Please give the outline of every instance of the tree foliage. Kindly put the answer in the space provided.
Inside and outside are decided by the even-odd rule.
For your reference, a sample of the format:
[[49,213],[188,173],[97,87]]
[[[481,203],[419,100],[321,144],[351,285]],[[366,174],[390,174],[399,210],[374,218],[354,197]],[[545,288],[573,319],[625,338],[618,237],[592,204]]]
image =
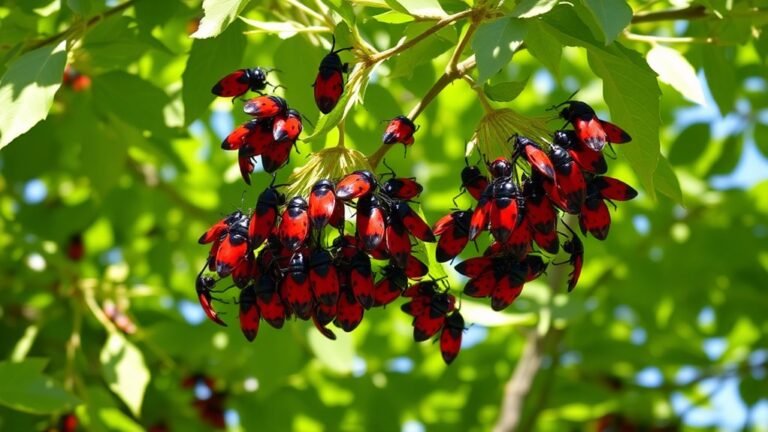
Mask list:
[[[431,0],[126,0],[13,0],[0,5],[0,290],[0,430],[44,430],[73,412],[84,430],[142,430],[165,425],[171,430],[209,430],[216,422],[202,417],[193,377],[210,376],[209,399],[228,411],[227,423],[232,430],[397,430],[416,421],[428,430],[598,430],[608,422],[693,430],[708,427],[696,414],[727,384],[739,387],[730,397],[753,412],[765,401],[768,321],[762,283],[768,270],[766,158],[768,154],[766,5],[763,1]],[[503,149],[486,137],[558,127],[554,112],[544,110],[574,93],[632,134],[633,143],[617,146],[611,174],[641,188],[641,197],[613,212],[611,235],[606,241],[587,240],[583,279],[575,291],[564,294],[565,265],[550,270],[547,282],[528,284],[520,298],[503,313],[464,297],[461,310],[470,325],[460,357],[446,368],[432,343],[413,344],[408,318],[395,306],[369,314],[359,330],[332,342],[321,337],[311,325],[298,321],[282,331],[266,328],[248,345],[235,325],[222,329],[204,320],[194,293],[194,277],[208,253],[195,242],[206,228],[235,208],[250,208],[271,177],[256,172],[251,188],[241,184],[235,158],[218,149],[221,139],[246,118],[228,99],[215,99],[210,86],[232,70],[256,65],[277,70],[269,78],[309,121],[281,181],[295,168],[292,189],[307,188],[313,168],[329,161],[308,156],[339,145],[360,151],[374,167],[384,158],[401,175],[416,175],[425,187],[420,206],[429,223],[450,211],[466,153],[479,150],[493,159]],[[354,46],[344,98],[329,115],[318,114],[310,87],[333,34],[338,46]],[[407,113],[421,126],[407,154],[378,145],[385,120]],[[433,276],[446,273],[456,290],[465,282],[447,266],[431,265]],[[218,307],[234,323],[238,306],[232,302]],[[512,119],[509,128],[493,120],[499,112]]]

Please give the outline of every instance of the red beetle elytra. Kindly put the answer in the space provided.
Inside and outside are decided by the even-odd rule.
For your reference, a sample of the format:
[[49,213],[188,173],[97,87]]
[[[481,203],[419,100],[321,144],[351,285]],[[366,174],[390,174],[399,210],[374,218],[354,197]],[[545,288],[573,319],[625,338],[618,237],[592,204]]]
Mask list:
[[404,201],[397,201],[392,207],[392,215],[398,219],[414,237],[425,242],[435,242],[436,239],[431,229],[421,217]]
[[[319,229],[325,226],[331,219],[334,214],[336,203],[336,198],[333,183],[329,180],[323,179],[316,182],[311,189],[308,206],[308,211],[311,223],[313,227]],[[343,211],[343,204],[341,204],[342,208]]]
[[266,148],[261,155],[262,164],[265,172],[269,173],[273,173],[286,164],[289,159],[291,149],[295,143],[289,140],[283,140],[274,143],[274,144]]
[[265,89],[268,84],[267,74],[271,71],[260,67],[254,67],[256,68],[240,69],[227,75],[216,83],[211,90],[214,95],[225,97],[237,97],[246,93],[249,89],[255,92],[260,92]]
[[330,113],[337,104],[344,90],[344,82],[343,73],[347,73],[348,69],[348,63],[342,63],[338,54],[339,52],[352,49],[351,47],[334,50],[336,41],[333,35],[331,51],[323,58],[319,67],[319,72],[313,85],[315,102],[319,110],[324,114]]
[[482,174],[477,166],[467,166],[461,171],[462,188],[468,192],[476,200],[480,200],[482,195],[489,183],[488,178]]
[[523,187],[523,194],[525,198],[525,218],[528,224],[531,228],[534,241],[543,249],[548,252],[554,254],[559,250],[559,241],[556,230],[557,224],[557,214],[549,199],[546,196],[541,181],[541,177],[533,177],[526,180]]
[[501,243],[505,243],[515,229],[520,223],[520,217],[517,217],[523,213],[518,209],[518,202],[519,190],[512,180],[498,182],[493,184],[494,194],[490,209],[490,230],[492,235]]
[[598,174],[604,174],[607,170],[607,163],[601,151],[595,151],[588,147],[576,136],[576,132],[572,130],[559,130],[555,132],[553,137],[554,143],[566,149],[572,158],[583,170]]
[[357,231],[357,237],[361,240],[363,249],[369,251],[377,248],[384,239],[385,231],[385,213],[379,200],[374,194],[370,194],[358,198],[356,219]]
[[282,215],[278,235],[279,238],[284,247],[291,251],[296,251],[303,245],[309,234],[310,228],[309,217],[307,213],[308,206],[303,197],[294,197],[289,202],[285,210]]
[[398,218],[390,218],[390,219],[385,231],[385,237],[386,249],[394,262],[401,268],[405,268],[412,249],[407,229]]
[[494,196],[494,184],[488,184],[480,197],[470,220],[469,235],[469,240],[474,240],[479,233],[487,229],[490,222],[490,217]]
[[390,263],[381,270],[381,279],[375,283],[373,295],[374,297],[374,306],[385,306],[389,304],[399,297],[408,286],[408,278],[400,266]]
[[302,125],[301,114],[297,111],[293,109],[288,109],[285,114],[279,114],[274,118],[273,125],[273,137],[274,141],[280,141],[284,140],[295,141],[302,131]]
[[257,248],[268,238],[274,227],[277,220],[278,212],[278,207],[282,205],[285,201],[284,195],[277,190],[274,186],[270,186],[263,191],[259,196],[249,224],[249,238],[253,249]]
[[274,278],[269,274],[265,273],[260,276],[255,287],[256,299],[259,310],[261,314],[261,318],[273,327],[278,329],[283,327],[285,320],[288,316],[288,312],[279,294],[278,285]]
[[242,289],[240,294],[239,303],[240,310],[239,315],[240,326],[243,333],[248,341],[253,341],[257,334],[259,326],[260,316],[260,312],[258,308],[256,297],[256,292],[254,287],[251,285]]
[[629,200],[637,196],[637,191],[625,183],[615,178],[604,176],[596,176],[590,182],[587,189],[587,196],[579,214],[579,221],[582,233],[590,232],[596,238],[603,241],[607,236],[611,222],[610,213],[604,200],[611,200],[624,201]]
[[562,203],[566,205],[565,210],[574,214],[578,213],[586,197],[586,183],[582,173],[578,166],[574,163],[568,152],[562,147],[553,144],[550,148],[549,157],[553,164],[556,174],[555,184]]
[[459,354],[463,333],[465,329],[464,325],[464,320],[462,316],[458,311],[454,311],[452,314],[447,316],[440,337],[440,344],[441,354],[446,364],[451,364]]
[[417,182],[416,182],[414,178],[392,178],[381,184],[381,191],[389,197],[393,199],[405,200],[406,201],[411,200],[418,196],[423,190],[423,186]]
[[456,211],[442,218],[435,224],[434,233],[440,236],[437,244],[436,253],[436,258],[438,262],[445,262],[453,259],[460,254],[467,244],[469,240],[469,227],[472,215],[471,211]]
[[226,277],[245,259],[250,250],[248,235],[249,229],[249,219],[247,215],[240,213],[236,220],[230,222],[226,234],[222,236],[222,239],[215,257],[215,268],[220,277]]
[[[310,287],[317,302],[329,306],[337,304],[339,293],[339,281],[337,271],[330,253],[324,249],[315,249],[310,257],[309,272]],[[322,320],[324,325],[331,321]]]
[[412,145],[414,143],[414,139],[413,135],[417,129],[417,128],[413,121],[404,115],[400,115],[391,120],[390,121],[383,135],[382,139],[384,144],[402,143],[406,146]]
[[358,303],[366,309],[368,309],[374,305],[373,291],[374,289],[373,275],[371,271],[370,257],[362,251],[358,251],[352,258],[351,263],[351,271],[349,274],[350,283],[353,294]]
[[546,153],[542,150],[540,146],[533,141],[523,136],[517,135],[509,139],[514,139],[514,154],[516,158],[520,154],[528,161],[531,166],[550,179],[555,179],[555,170],[551,162]]
[[244,112],[259,119],[273,118],[279,115],[284,115],[288,108],[286,100],[278,96],[270,95],[265,95],[249,99],[244,106]]
[[372,192],[376,189],[378,184],[375,177],[370,171],[364,170],[359,170],[345,176],[336,186],[336,197],[342,200],[349,200],[357,198]]
[[341,328],[346,332],[350,332],[355,329],[359,325],[363,318],[364,312],[364,308],[356,299],[351,287],[348,282],[341,284],[339,300],[337,306],[337,312],[334,324]]
[[406,291],[412,291],[406,294],[415,294],[410,302],[403,305],[402,310],[414,317],[413,323],[414,329],[414,340],[418,342],[426,340],[434,336],[442,329],[445,322],[446,315],[454,310],[455,306],[455,297],[450,294],[437,291],[434,286],[436,282],[430,281],[419,283],[420,288],[417,289],[415,293],[410,289]]
[[608,142],[617,144],[629,142],[631,138],[624,130],[613,124],[599,119],[596,115],[594,110],[587,104],[580,101],[568,100],[556,106],[568,105],[560,111],[560,117],[566,120],[572,124],[579,139],[591,149],[595,151],[601,151]]
[[408,255],[406,265],[404,271],[406,275],[409,279],[419,279],[427,275],[429,271],[427,265],[412,255]]
[[280,286],[280,296],[283,300],[299,318],[306,320],[310,318],[314,307],[313,299],[308,272],[304,257],[301,253],[295,253],[290,259],[288,267],[285,271]]

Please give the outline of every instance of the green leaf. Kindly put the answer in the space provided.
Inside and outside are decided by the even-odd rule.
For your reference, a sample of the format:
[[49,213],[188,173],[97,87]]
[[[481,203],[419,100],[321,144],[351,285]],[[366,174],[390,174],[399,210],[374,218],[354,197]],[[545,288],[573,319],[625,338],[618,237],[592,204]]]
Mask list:
[[678,178],[668,160],[660,155],[656,169],[654,173],[653,180],[655,187],[658,191],[675,201],[679,203],[683,203],[683,197]]
[[746,374],[741,377],[739,384],[739,392],[742,399],[747,406],[755,406],[760,400],[764,400],[765,396],[765,379],[757,379],[753,376],[747,375]]
[[140,413],[145,391],[150,379],[150,373],[146,366],[142,353],[119,333],[111,333],[106,342],[100,354],[100,359],[102,366],[102,374],[110,389],[123,400],[134,415],[138,417]]
[[92,91],[94,98],[94,102],[101,111],[114,114],[143,131],[145,130],[163,136],[168,136],[169,132],[164,119],[163,108],[171,101],[165,92],[139,77],[120,71],[116,71],[93,77],[92,86]]
[[393,24],[400,24],[410,22],[415,19],[410,15],[396,11],[392,10],[373,16],[372,18],[377,21],[384,23]]
[[351,373],[356,353],[352,335],[346,332],[334,332],[336,335],[336,340],[331,340],[322,335],[316,328],[312,327],[308,329],[308,340],[310,348],[318,360],[329,369],[340,374],[347,374]]
[[704,72],[706,76],[708,86],[713,97],[718,106],[721,116],[724,116],[733,110],[735,104],[737,93],[737,84],[733,62],[733,53],[729,48],[704,46],[702,50]]
[[472,47],[476,55],[479,74],[478,79],[478,84],[482,84],[509,63],[516,49],[522,44],[527,32],[527,24],[524,20],[512,18],[501,18],[494,21],[482,24],[478,29],[472,41]]
[[348,1],[344,0],[323,0],[324,3],[329,6],[330,9],[339,14],[344,21],[348,26],[354,26],[356,22],[356,15],[354,10],[352,6]]
[[[412,75],[415,68],[420,65],[431,61],[452,47],[456,45],[456,33],[452,28],[446,27],[431,35],[416,45],[397,56],[395,60],[395,64],[389,78],[394,78]],[[432,27],[432,23],[428,22],[416,22],[408,25],[404,33],[405,39],[411,39]]]
[[758,122],[756,122],[754,126],[753,139],[758,149],[763,156],[768,158],[768,125]]
[[526,46],[530,54],[541,62],[553,75],[559,75],[559,67],[562,54],[562,44],[549,32],[544,27],[540,19],[533,20],[528,20],[528,32],[525,39]]
[[59,412],[69,409],[80,403],[80,400],[68,392],[64,388],[42,373],[48,361],[44,359],[30,359],[16,363],[6,362],[0,362],[0,382],[4,383],[0,388],[0,403],[15,410],[38,414],[46,414]]
[[330,131],[337,126],[342,119],[347,106],[350,101],[351,92],[345,87],[345,91],[337,104],[331,112],[326,115],[321,115],[313,134],[303,139],[306,142],[313,142],[319,139],[323,139],[327,134]]
[[561,7],[546,15],[544,19],[547,29],[565,45],[586,47],[588,51],[588,60],[592,69],[603,81],[603,95],[612,115],[610,121],[625,129],[633,138],[632,142],[620,146],[620,150],[627,158],[648,193],[653,197],[655,196],[653,181],[657,163],[660,155],[659,129],[660,123],[660,92],[656,76],[639,53],[628,49],[617,43],[605,47],[597,41],[586,26],[574,12],[573,8]]
[[214,37],[222,33],[236,18],[239,13],[245,6],[249,0],[204,0],[203,5],[204,15],[197,30],[190,36],[194,38],[201,39]]
[[240,68],[246,43],[246,39],[242,32],[242,24],[236,23],[231,26],[216,38],[194,40],[182,77],[182,98],[184,105],[185,125],[189,124],[196,119],[205,111],[216,96],[211,93],[210,89],[224,76]]
[[398,3],[405,11],[414,16],[426,17],[430,17],[438,19],[447,16],[446,12],[442,8],[438,0],[391,0],[386,3]]
[[67,6],[73,11],[78,14],[83,15],[87,15],[91,11],[93,7],[92,0],[66,0]]
[[596,74],[603,79],[603,91],[605,100],[611,111],[611,121],[628,131],[634,140],[620,148],[626,156],[633,168],[637,172],[647,191],[653,196],[653,176],[659,156],[660,92],[655,76],[639,54],[617,44],[610,52],[599,50],[590,50],[588,55],[589,63]]
[[710,176],[720,174],[728,174],[734,171],[737,166],[742,154],[743,144],[743,134],[729,135],[722,144],[722,150],[718,158],[708,171],[706,176]]
[[486,95],[492,100],[500,102],[506,102],[514,100],[524,89],[528,82],[528,78],[524,81],[516,82],[505,82],[493,85],[486,83],[483,88]]
[[633,14],[632,10],[624,0],[583,0],[585,5],[597,22],[604,37],[605,44],[607,45],[614,41],[619,34],[630,24]]
[[673,143],[668,157],[671,164],[676,165],[683,165],[695,163],[703,153],[710,141],[710,125],[707,123],[694,123],[682,131],[677,137]]
[[521,0],[515,7],[511,14],[511,16],[518,18],[529,18],[541,15],[547,13],[555,6],[556,6],[559,0]]
[[63,41],[57,45],[48,45],[26,53],[10,64],[6,72],[0,80],[0,132],[0,150],[40,121],[46,118],[52,105],[54,96],[60,86],[67,56],[65,49],[66,43]]
[[135,10],[137,24],[144,32],[150,32],[153,28],[167,24],[175,15],[182,3],[171,1],[137,1],[133,6]]
[[105,20],[88,32],[83,39],[81,47],[88,55],[91,67],[109,69],[122,69],[135,62],[151,48],[156,47],[157,42],[151,39],[149,33],[140,34],[134,19],[126,16],[114,16]]
[[658,74],[661,81],[671,86],[687,99],[700,105],[706,106],[706,101],[701,82],[700,82],[695,70],[684,56],[678,51],[674,49],[659,45],[655,45],[647,54],[647,61],[651,68]]

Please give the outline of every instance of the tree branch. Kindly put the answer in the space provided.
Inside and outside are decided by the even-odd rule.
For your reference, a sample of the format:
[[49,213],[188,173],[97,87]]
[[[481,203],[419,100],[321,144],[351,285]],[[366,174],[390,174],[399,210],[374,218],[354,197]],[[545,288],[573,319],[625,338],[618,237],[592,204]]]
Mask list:
[[[455,69],[451,72],[446,71],[434,84],[427,93],[411,111],[408,115],[408,119],[415,120],[432,101],[447,85],[468,72],[477,65],[474,55],[457,65]],[[382,144],[375,152],[368,157],[371,167],[375,169],[384,156],[394,145],[386,144]]]
[[[137,1],[135,0],[129,0],[112,8],[98,15],[91,17],[85,24],[86,29],[96,24],[104,19],[121,12],[130,7]],[[26,52],[36,49],[66,37],[74,31],[76,27],[71,27],[49,37],[33,43],[23,51]]]
[[634,15],[631,21],[632,24],[671,20],[692,20],[705,18],[709,15],[705,6],[691,6],[686,8],[640,13]]
[[502,402],[500,416],[493,430],[495,432],[508,432],[515,431],[521,419],[523,408],[525,398],[529,392],[534,378],[541,364],[543,354],[539,336],[535,330],[531,330],[528,335],[523,352],[516,366],[512,376],[505,386],[504,397]]
[[378,63],[402,52],[445,27],[453,23],[458,20],[471,15],[474,11],[470,9],[446,17],[434,24],[435,25],[424,32],[409,40],[401,44],[371,56],[368,60],[371,64]]

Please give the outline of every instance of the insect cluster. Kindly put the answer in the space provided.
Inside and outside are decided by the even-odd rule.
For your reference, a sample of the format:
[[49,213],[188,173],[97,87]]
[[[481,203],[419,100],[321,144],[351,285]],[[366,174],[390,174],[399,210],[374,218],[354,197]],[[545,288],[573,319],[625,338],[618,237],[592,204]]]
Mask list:
[[523,136],[514,136],[507,140],[512,142],[510,158],[500,157],[486,164],[491,177],[485,176],[477,166],[466,166],[461,173],[462,188],[477,201],[474,209],[456,211],[440,219],[435,226],[435,234],[439,235],[436,258],[440,262],[452,261],[466,246],[470,240],[475,240],[481,232],[488,230],[493,240],[482,256],[466,259],[455,266],[458,272],[470,278],[463,291],[467,296],[490,299],[493,310],[504,310],[519,296],[525,284],[543,274],[551,260],[546,258],[560,252],[560,235],[568,237],[561,247],[570,257],[568,261],[573,267],[568,279],[568,291],[577,285],[583,263],[584,246],[577,234],[566,224],[567,234],[558,231],[558,220],[562,214],[577,215],[582,234],[588,233],[600,240],[606,239],[610,226],[610,215],[605,201],[626,201],[638,195],[632,187],[617,179],[606,176],[607,166],[602,150],[607,143],[621,144],[630,141],[629,135],[617,126],[599,119],[587,104],[577,101],[568,101],[559,115],[572,124],[574,129],[556,131],[546,149],[539,144]]
[[[208,258],[196,281],[196,290],[201,306],[211,321],[226,326],[213,304],[226,289],[216,289],[222,279],[229,277],[239,290],[239,325],[247,340],[254,341],[262,320],[278,330],[290,319],[312,320],[319,331],[331,340],[336,338],[330,323],[348,333],[358,327],[368,309],[389,305],[401,297],[407,300],[400,309],[412,317],[413,337],[418,342],[438,337],[444,362],[451,363],[459,353],[465,323],[456,300],[445,280],[430,278],[428,266],[416,256],[423,250],[422,242],[437,242],[436,262],[452,261],[485,230],[494,238],[484,255],[459,262],[455,269],[470,279],[462,292],[470,297],[490,297],[493,310],[506,309],[521,292],[524,284],[543,274],[560,248],[560,235],[569,237],[562,245],[574,268],[569,280],[569,290],[577,284],[583,259],[583,244],[577,235],[565,223],[570,235],[557,231],[560,213],[578,214],[581,229],[599,239],[606,238],[611,221],[605,201],[632,199],[637,194],[628,184],[603,175],[608,169],[601,150],[608,143],[623,143],[631,139],[619,127],[598,119],[591,107],[581,102],[568,100],[559,115],[573,124],[573,130],[558,130],[546,147],[523,136],[513,136],[509,158],[501,157],[486,165],[491,176],[485,176],[477,166],[468,166],[461,172],[462,188],[478,202],[474,209],[457,210],[439,220],[433,230],[409,204],[424,190],[414,178],[397,177],[393,171],[377,176],[369,170],[358,170],[339,177],[316,181],[307,195],[287,198],[275,182],[275,172],[287,162],[292,147],[302,131],[302,116],[281,97],[260,93],[268,86],[266,69],[256,68],[238,70],[221,79],[211,90],[220,96],[237,98],[251,90],[261,94],[245,102],[244,111],[254,117],[229,134],[221,145],[226,150],[237,150],[241,174],[247,184],[260,155],[264,170],[274,176],[271,184],[261,192],[251,213],[236,211],[223,218],[202,235],[198,242],[211,245]],[[323,114],[332,111],[343,94],[346,65],[341,60],[335,45],[322,61],[313,87],[316,105]],[[411,119],[401,115],[390,120],[382,137],[383,144],[413,145],[417,127]]]
[[[434,242],[435,237],[428,224],[407,204],[424,189],[413,179],[392,177],[380,184],[370,171],[356,171],[344,177],[336,184],[329,180],[320,180],[314,184],[308,198],[294,197],[288,201],[274,184],[262,191],[251,215],[236,211],[215,224],[198,240],[203,244],[211,244],[208,261],[196,280],[199,301],[209,318],[220,325],[226,325],[212,305],[216,278],[204,274],[206,269],[221,278],[231,275],[234,285],[240,288],[240,326],[247,339],[254,340],[262,319],[275,328],[281,328],[289,317],[312,321],[327,338],[335,339],[334,333],[325,326],[332,322],[344,331],[353,331],[362,320],[366,309],[387,306],[401,296],[413,298],[406,312],[414,316],[414,338],[418,341],[426,340],[442,329],[446,315],[454,310],[455,299],[431,279],[409,287],[408,279],[423,279],[428,274],[428,267],[412,254],[412,240]],[[455,326],[445,325],[445,332],[459,336],[444,336],[444,356],[448,362],[458,354],[458,342],[448,345],[461,337]],[[344,234],[346,207],[355,209],[355,234]],[[372,260],[382,262],[377,281]],[[456,311],[451,323],[463,322]]]

